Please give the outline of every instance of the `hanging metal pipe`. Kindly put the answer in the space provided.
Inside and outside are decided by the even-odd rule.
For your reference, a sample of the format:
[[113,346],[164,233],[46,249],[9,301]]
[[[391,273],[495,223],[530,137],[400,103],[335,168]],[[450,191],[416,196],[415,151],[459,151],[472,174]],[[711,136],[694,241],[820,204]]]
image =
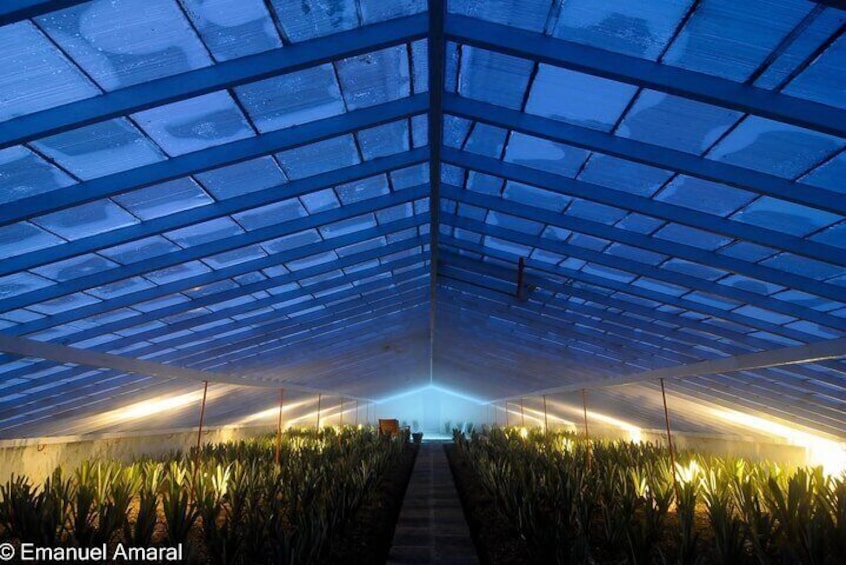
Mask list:
[[194,469],[193,471],[195,479],[199,466],[200,454],[205,410],[207,397],[208,381],[204,379],[203,398],[202,396],[201,410],[198,431],[198,436],[194,459]]
[[518,261],[517,291],[516,296],[518,300],[522,301],[524,296],[524,277],[525,259],[521,256]]
[[284,387],[280,391],[280,398],[278,419],[277,430],[276,445],[275,456],[275,462],[277,466],[280,464],[281,448],[282,423],[283,421],[284,395]]
[[543,400],[544,420],[544,432],[548,432],[548,422],[547,403],[547,399],[546,395],[542,395]]
[[320,428],[321,418],[321,410],[322,394],[319,394],[318,397],[317,421],[317,426],[318,430]]
[[521,427],[525,427],[525,423],[524,404],[524,400],[522,397],[520,400],[521,424]]
[[359,402],[360,401],[356,400],[356,405],[355,422],[355,426],[358,427],[359,423]]
[[587,404],[587,394],[586,389],[583,388],[582,391],[583,406],[584,422],[585,440],[586,450],[586,464],[588,469],[590,469],[591,463],[591,451],[589,431],[588,425]]
[[667,435],[668,445],[675,493],[677,502],[679,499],[679,491],[675,458],[674,448],[672,440],[671,430],[668,407],[666,397],[664,379],[660,378],[659,380],[661,388]]
[[343,428],[343,415],[345,400],[342,396],[341,401],[339,417],[339,426]]
[[508,408],[508,403],[507,399],[504,403],[505,409],[505,413],[506,427],[510,427]]

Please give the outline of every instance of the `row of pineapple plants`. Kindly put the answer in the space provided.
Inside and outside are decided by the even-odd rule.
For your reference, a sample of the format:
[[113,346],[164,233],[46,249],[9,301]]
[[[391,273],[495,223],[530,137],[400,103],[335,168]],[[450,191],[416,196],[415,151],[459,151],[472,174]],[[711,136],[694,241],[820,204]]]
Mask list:
[[281,440],[278,465],[275,458],[276,440],[274,436],[204,446],[199,453],[175,453],[159,459],[145,459],[126,464],[115,461],[86,462],[70,472],[60,468],[40,484],[25,476],[14,476],[0,487],[0,541],[27,542],[44,547],[91,547],[121,543],[134,547],[174,547],[181,543],[188,561],[210,563],[315,563],[324,558],[331,536],[347,523],[375,481],[401,458],[404,441],[381,438],[375,430],[350,428],[312,430],[288,430]]
[[653,444],[618,441],[587,441],[572,434],[495,428],[467,439],[460,433],[453,434],[458,450],[504,515],[509,517],[531,552],[531,563],[628,563],[639,565],[654,563],[698,564],[798,563],[818,565],[846,563],[846,477],[827,477],[821,468],[799,468],[789,471],[773,463],[755,463],[740,459],[726,459],[687,452],[679,454],[673,469],[667,448]]

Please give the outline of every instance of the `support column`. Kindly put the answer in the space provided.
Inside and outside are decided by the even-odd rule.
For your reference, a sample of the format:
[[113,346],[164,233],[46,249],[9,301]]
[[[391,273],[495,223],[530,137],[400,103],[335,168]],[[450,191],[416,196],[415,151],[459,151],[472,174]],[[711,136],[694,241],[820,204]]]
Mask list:
[[544,420],[544,432],[547,433],[548,431],[548,422],[547,403],[547,399],[546,395],[542,395],[543,400]]
[[677,501],[679,498],[679,492],[674,449],[672,438],[669,414],[665,390],[664,378],[660,378],[659,380],[661,388],[667,436],[670,459],[675,493]]
[[276,441],[275,460],[277,467],[280,463],[281,445],[282,425],[283,419],[284,397],[284,387],[280,391],[280,398]]
[[583,387],[582,392],[583,407],[584,423],[585,439],[586,451],[586,464],[588,469],[590,469],[591,463],[591,448],[588,424],[587,405],[587,391]]
[[320,429],[321,419],[321,412],[322,394],[318,394],[318,398],[317,417],[317,426],[316,426],[318,430]]

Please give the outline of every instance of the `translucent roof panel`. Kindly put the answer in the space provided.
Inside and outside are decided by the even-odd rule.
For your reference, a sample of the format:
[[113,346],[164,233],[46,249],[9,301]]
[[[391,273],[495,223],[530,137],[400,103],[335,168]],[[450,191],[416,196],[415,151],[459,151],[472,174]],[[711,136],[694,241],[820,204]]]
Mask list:
[[[429,382],[491,400],[548,394],[566,411],[567,387],[586,388],[620,417],[651,424],[658,401],[654,382],[607,388],[648,371],[790,347],[792,356],[846,335],[846,183],[843,11],[829,3],[708,0],[594,1],[445,0],[442,31],[424,1],[100,0],[38,5],[0,26],[0,305],[0,333],[42,344],[72,346],[77,354],[106,353],[202,372],[200,379],[373,399]],[[0,352],[0,435],[67,429],[141,430],[143,422],[97,422],[95,412],[120,409],[127,397],[187,393],[190,383]],[[839,360],[678,378],[677,402],[771,414],[841,439],[845,366]],[[239,389],[213,405],[211,420],[235,424],[268,395]],[[692,431],[727,433],[702,408],[679,424]],[[188,419],[177,409],[155,424],[179,426]]]

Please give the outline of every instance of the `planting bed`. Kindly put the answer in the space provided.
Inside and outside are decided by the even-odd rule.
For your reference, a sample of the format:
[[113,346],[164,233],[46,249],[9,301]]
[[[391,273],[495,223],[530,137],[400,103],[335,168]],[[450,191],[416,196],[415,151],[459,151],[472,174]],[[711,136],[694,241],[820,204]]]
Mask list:
[[17,546],[26,541],[41,547],[81,548],[107,546],[112,556],[117,545],[161,548],[182,546],[186,563],[384,563],[416,451],[406,440],[381,438],[374,429],[328,429],[288,431],[281,442],[279,465],[275,463],[275,440],[272,436],[249,441],[205,446],[199,454],[188,456],[177,453],[162,460],[145,460],[126,465],[110,461],[86,463],[71,472],[59,470],[41,484],[34,485],[28,477],[16,477],[0,487],[0,540]]
[[495,429],[485,434],[474,434],[470,441],[457,433],[448,454],[482,562],[500,564],[547,563],[683,563],[775,563],[846,564],[846,483],[843,478],[826,477],[819,468],[786,470],[774,465],[681,453],[675,471],[677,487],[667,450],[653,445],[621,442],[583,442],[572,435]]

